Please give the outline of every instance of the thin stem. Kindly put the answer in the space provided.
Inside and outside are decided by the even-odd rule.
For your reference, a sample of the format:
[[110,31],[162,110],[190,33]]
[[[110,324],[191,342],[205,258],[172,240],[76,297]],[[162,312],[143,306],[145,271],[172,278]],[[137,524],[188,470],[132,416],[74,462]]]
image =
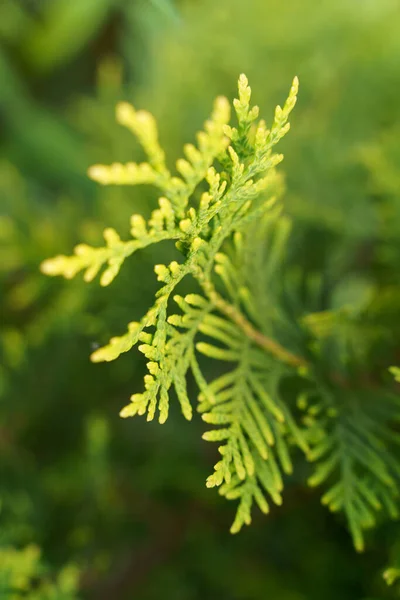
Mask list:
[[248,338],[255,342],[258,346],[277,357],[280,361],[295,367],[307,367],[308,363],[303,357],[298,356],[287,350],[279,343],[257,330],[236,307],[225,301],[215,289],[210,279],[201,277],[199,282],[215,307],[231,319],[245,334]]

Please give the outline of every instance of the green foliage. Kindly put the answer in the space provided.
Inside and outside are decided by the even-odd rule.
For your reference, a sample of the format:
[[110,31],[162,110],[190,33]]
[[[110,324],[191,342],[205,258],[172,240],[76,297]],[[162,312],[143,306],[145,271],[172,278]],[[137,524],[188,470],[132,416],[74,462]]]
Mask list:
[[[288,117],[296,102],[298,83],[295,79],[284,107],[277,106],[271,130],[267,130],[264,120],[257,123],[258,107],[250,107],[251,91],[244,74],[239,78],[239,97],[234,103],[238,124],[237,128],[228,126],[230,114],[228,102],[223,96],[216,100],[212,116],[198,136],[198,147],[187,144],[184,149],[186,158],[178,160],[176,166],[181,177],[173,177],[166,168],[164,154],[159,145],[155,123],[151,115],[125,104],[117,106],[117,119],[136,134],[149,158],[149,163],[90,167],[89,176],[103,184],[124,184],[153,183],[165,194],[159,200],[159,208],[153,211],[147,224],[139,214],[131,218],[133,241],[123,242],[113,229],[105,229],[106,248],[96,249],[83,245],[77,246],[73,257],[58,256],[42,263],[42,272],[51,275],[63,275],[68,278],[85,269],[85,281],[91,281],[106,263],[106,268],[101,277],[102,286],[111,283],[125,259],[139,249],[164,240],[173,240],[177,249],[183,254],[184,261],[154,267],[159,280],[165,284],[157,293],[155,303],[141,320],[130,324],[127,334],[110,340],[110,344],[95,351],[92,361],[113,361],[140,341],[139,349],[148,360],[144,392],[132,395],[130,404],[120,412],[123,417],[147,414],[147,420],[152,420],[158,408],[160,424],[168,418],[170,389],[174,388],[185,418],[192,419],[192,407],[187,392],[186,375],[191,371],[203,395],[199,408],[205,421],[217,425],[230,425],[203,435],[210,441],[227,440],[220,449],[223,459],[215,467],[216,473],[207,480],[208,487],[222,484],[221,493],[229,498],[241,498],[233,533],[250,520],[250,509],[254,499],[265,513],[269,509],[263,493],[268,493],[277,505],[281,503],[282,479],[276,460],[267,448],[277,443],[277,452],[284,471],[292,471],[284,434],[290,432],[300,439],[303,448],[307,448],[291,418],[285,427],[285,412],[276,395],[279,379],[274,372],[271,390],[265,388],[265,361],[242,335],[251,327],[235,304],[228,304],[217,292],[212,279],[213,267],[225,282],[229,281],[228,259],[221,252],[222,245],[235,234],[238,245],[242,230],[258,220],[277,218],[273,190],[276,184],[275,166],[282,160],[282,155],[273,154],[272,149],[289,129]],[[226,349],[203,342],[197,343],[197,350],[207,356],[238,364],[234,370],[208,386],[195,353],[195,336],[199,331],[227,345]],[[178,284],[190,273],[205,295],[174,296],[184,315],[168,314],[168,303]],[[191,197],[204,178],[209,186],[196,203]],[[277,346],[275,352],[288,363],[302,363]],[[221,166],[220,173],[212,165],[216,159]],[[225,318],[215,315],[212,311],[219,311]],[[226,317],[234,319],[232,325]]]
[[400,568],[391,567],[386,569],[383,576],[388,585],[392,585],[397,581],[400,576]]
[[309,410],[310,416],[306,419],[310,426],[310,438],[313,443],[310,459],[318,463],[309,481],[311,486],[319,485],[324,482],[329,482],[330,487],[321,500],[333,511],[343,510],[346,515],[356,548],[360,551],[364,549],[363,531],[376,525],[378,515],[384,510],[393,519],[398,518],[398,486],[400,474],[396,452],[397,435],[389,424],[395,424],[399,417],[399,401],[394,394],[385,394],[380,390],[379,395],[366,391],[360,398],[351,393],[342,392],[340,400],[332,401],[330,409],[314,403],[310,404]]
[[400,382],[400,368],[396,367],[391,367],[390,370],[394,377],[397,382]]
[[[52,582],[61,564],[80,564],[82,595],[88,598],[191,599],[214,597],[227,600],[275,598],[279,600],[393,600],[399,585],[386,586],[380,575],[385,565],[399,567],[398,525],[386,522],[385,495],[396,502],[394,487],[380,481],[352,447],[338,444],[338,432],[367,446],[372,465],[396,480],[391,464],[397,459],[397,406],[389,391],[399,388],[387,372],[388,365],[399,365],[400,249],[399,44],[400,15],[396,0],[369,0],[365,3],[257,0],[146,0],[125,1],[3,0],[0,4],[0,476],[0,533],[2,547],[24,548],[33,542],[43,549]],[[114,126],[114,106],[123,99],[148,108],[156,116],[168,171],[175,171],[169,161],[200,126],[216,93],[233,96],[235,79],[242,70],[250,76],[256,102],[267,114],[283,94],[293,73],[299,74],[302,90],[295,114],[295,132],[283,140],[286,176],[283,214],[273,215],[280,205],[283,177],[278,173],[269,195],[279,198],[273,207],[223,246],[216,259],[212,281],[221,298],[247,319],[238,323],[219,309],[208,312],[230,326],[228,334],[214,324],[200,324],[194,340],[207,352],[237,352],[247,344],[246,364],[252,379],[260,375],[272,401],[268,408],[238,372],[242,357],[228,362],[194,351],[208,390],[225,375],[233,382],[215,393],[231,395],[226,408],[231,419],[253,418],[254,399],[264,411],[259,430],[269,455],[266,461],[244,429],[253,464],[276,462],[284,485],[281,508],[258,481],[271,514],[266,519],[253,510],[254,526],[232,539],[227,538],[231,507],[198,483],[218,459],[215,445],[201,442],[203,425],[197,416],[189,426],[180,416],[176,374],[168,392],[171,399],[168,422],[162,427],[117,419],[118,410],[132,390],[140,391],[146,361],[140,352],[129,352],[105,365],[93,365],[86,357],[115,332],[123,332],[127,321],[140,319],[152,303],[157,287],[151,265],[183,260],[170,241],[150,245],[129,258],[110,287],[55,281],[40,275],[38,264],[83,240],[93,249],[102,245],[101,232],[107,225],[129,242],[129,216],[137,211],[148,221],[156,200],[153,186],[96,185],[84,175],[89,164],[147,160],[125,127]],[[351,472],[351,501],[365,506],[355,522],[365,540],[366,554],[356,556],[344,527],[345,503],[333,516],[320,504],[319,497],[341,482],[345,463]],[[190,275],[171,296],[167,311],[190,324],[202,308],[184,300],[206,297]],[[305,457],[313,458],[323,439],[332,447],[307,465],[294,436],[272,411],[279,406],[288,410],[310,449]],[[264,346],[269,339],[309,363],[308,374],[285,363]],[[322,486],[307,489],[305,483],[334,454],[336,465]],[[288,449],[294,472],[286,474],[264,421]],[[193,346],[176,345],[168,363],[184,370]],[[193,409],[196,392],[191,366],[184,384]],[[209,184],[201,182],[189,202],[195,206]],[[382,508],[362,496],[365,481]],[[355,415],[365,415],[375,420],[362,430]],[[204,411],[217,418],[224,401]],[[172,326],[181,333],[189,331],[182,321]],[[388,408],[387,417],[373,405]],[[231,428],[233,421],[212,427]],[[379,527],[364,528],[373,519]],[[215,162],[218,173],[226,166]]]
[[[185,145],[185,157],[175,164],[182,178],[170,176],[152,116],[125,104],[117,106],[117,119],[137,136],[149,158],[149,163],[90,167],[89,175],[104,185],[154,183],[163,193],[147,224],[139,214],[131,218],[132,241],[123,242],[113,228],[104,230],[107,246],[99,249],[80,244],[72,257],[58,256],[41,264],[43,273],[70,278],[83,269],[85,281],[91,281],[105,264],[100,284],[107,285],[116,277],[125,259],[139,249],[164,240],[173,240],[185,260],[156,265],[155,272],[164,286],[156,293],[156,302],[139,322],[130,323],[127,333],[94,352],[92,361],[112,361],[137,344],[148,361],[144,392],[133,394],[130,404],[121,410],[121,417],[147,414],[147,420],[152,421],[158,408],[160,424],[168,418],[171,388],[175,390],[184,417],[192,419],[192,408],[187,389],[187,377],[190,371],[200,389],[198,410],[205,422],[221,427],[205,432],[202,439],[223,443],[219,448],[220,457],[206,487],[218,486],[223,497],[240,500],[232,532],[251,522],[251,507],[255,501],[263,513],[269,512],[267,497],[280,506],[282,502],[283,474],[292,474],[291,445],[298,445],[310,460],[318,463],[308,483],[313,487],[327,482],[329,486],[321,501],[333,511],[344,511],[357,549],[364,549],[363,530],[376,525],[376,514],[384,508],[392,518],[398,517],[397,500],[400,475],[395,451],[397,436],[392,427],[399,421],[399,403],[395,396],[365,392],[361,400],[357,393],[331,391],[328,383],[324,384],[309,361],[289,351],[265,333],[275,321],[290,327],[284,315],[270,314],[266,320],[264,295],[272,296],[274,276],[279,277],[279,257],[287,240],[287,220],[276,207],[277,176],[274,168],[283,158],[271,150],[289,129],[288,117],[295,104],[298,84],[296,78],[283,109],[278,106],[270,131],[262,120],[257,123],[258,107],[250,107],[251,92],[244,74],[239,78],[239,98],[234,101],[238,127],[229,127],[229,106],[224,98],[217,99],[212,117],[198,137],[198,147]],[[311,390],[300,395],[299,406],[306,411],[304,432],[298,427],[288,404],[280,396],[282,381],[299,369],[310,380]],[[345,294],[336,294],[339,311],[357,314],[366,302],[364,284]],[[190,273],[203,294],[175,295],[181,314],[169,314],[169,301],[179,283]],[[234,365],[209,383],[196,353]],[[303,320],[317,338],[326,337],[326,317],[323,329],[316,314],[309,315]],[[340,339],[342,333],[335,319],[328,327],[328,333]],[[263,238],[275,236],[268,252],[262,253]],[[197,199],[196,191],[204,177],[209,187]],[[196,341],[199,333],[208,341]],[[344,358],[353,354],[350,347]]]
[[40,551],[38,547],[31,545],[21,550],[16,550],[12,548],[0,548],[0,592],[2,597],[8,600],[18,600],[23,598],[29,600],[77,600],[78,574],[76,567],[66,566],[60,571],[55,581],[49,579],[40,557]]

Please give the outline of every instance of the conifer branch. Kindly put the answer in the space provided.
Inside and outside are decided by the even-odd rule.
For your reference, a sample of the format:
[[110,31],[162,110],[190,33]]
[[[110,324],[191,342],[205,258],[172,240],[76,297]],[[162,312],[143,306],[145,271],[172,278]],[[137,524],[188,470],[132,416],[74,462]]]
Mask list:
[[[275,168],[284,157],[272,149],[289,130],[289,116],[296,103],[298,82],[296,77],[284,106],[276,108],[271,128],[258,118],[258,107],[250,107],[251,92],[246,76],[239,77],[238,98],[233,104],[237,118],[237,128],[229,126],[230,110],[228,99],[217,98],[211,118],[197,137],[197,147],[189,144],[184,147],[184,158],[177,161],[178,178],[166,168],[164,153],[159,143],[156,123],[151,115],[123,103],[117,110],[117,119],[137,136],[148,157],[149,162],[92,166],[89,176],[103,185],[133,185],[152,182],[163,194],[147,222],[140,214],[131,217],[131,239],[123,241],[114,229],[106,229],[104,234],[106,245],[100,249],[80,244],[72,256],[59,256],[42,263],[42,271],[49,275],[62,275],[68,279],[83,271],[85,281],[91,281],[102,270],[100,285],[109,285],[117,275],[125,260],[135,252],[164,240],[173,242],[182,255],[181,261],[155,265],[156,278],[164,284],[157,292],[154,303],[139,322],[130,322],[127,332],[94,352],[91,357],[94,362],[115,360],[136,345],[148,361],[143,392],[131,395],[130,403],[120,411],[122,417],[145,415],[151,421],[158,411],[159,422],[164,423],[168,416],[171,393],[175,393],[185,418],[191,420],[192,405],[187,388],[187,375],[192,374],[200,390],[198,410],[204,421],[215,427],[203,435],[205,440],[223,442],[219,449],[221,457],[207,481],[207,487],[219,486],[219,492],[228,499],[238,499],[239,505],[231,531],[236,532],[251,521],[251,509],[255,502],[264,513],[269,511],[268,498],[277,505],[282,503],[283,474],[293,472],[289,448],[295,444],[307,454],[308,445],[303,432],[297,425],[279,392],[280,379],[307,363],[255,328],[239,308],[235,290],[246,291],[240,284],[241,274],[230,267],[228,257],[223,253],[233,239],[240,246],[241,233],[266,221],[274,225],[279,217],[278,197],[281,190]],[[197,357],[198,352],[209,358],[227,362],[232,369],[210,383],[203,372]],[[190,274],[200,283],[204,295],[190,294],[183,297],[176,294],[177,285]],[[266,274],[274,270],[281,242],[266,257]],[[227,291],[226,299],[217,292],[213,284],[214,273],[219,276]],[[246,311],[253,319],[251,291],[247,289]],[[195,197],[197,187],[202,181],[209,187],[199,198]],[[178,314],[170,314],[172,298],[180,310]],[[264,265],[257,265],[259,280],[263,280]],[[197,341],[199,336],[206,336],[208,341]],[[244,244],[258,240],[257,235]]]
[[265,335],[253,326],[238,308],[227,302],[216,290],[210,279],[200,280],[200,283],[210,300],[217,309],[228,317],[244,332],[246,336],[260,347],[277,358],[277,359],[286,364],[295,367],[307,367],[308,363],[303,357],[298,356],[284,348],[283,346],[271,338]]
[[[329,486],[321,501],[332,510],[345,513],[357,550],[364,547],[364,531],[376,523],[380,510],[397,517],[400,470],[396,447],[399,443],[400,399],[379,390],[356,390],[350,385],[335,393],[304,357],[293,353],[276,341],[296,327],[291,315],[304,310],[285,312],[282,284],[290,225],[279,209],[280,179],[274,168],[284,159],[272,149],[289,130],[289,116],[297,100],[298,81],[295,77],[285,106],[276,108],[271,128],[258,118],[258,107],[250,107],[251,91],[245,75],[239,77],[238,97],[233,103],[238,126],[230,126],[230,107],[227,98],[217,98],[211,117],[197,136],[197,145],[186,144],[183,157],[176,162],[177,177],[168,170],[153,116],[124,103],[117,107],[117,120],[136,135],[148,156],[148,162],[92,166],[88,175],[102,185],[123,185],[152,184],[163,193],[148,222],[140,215],[131,216],[131,238],[124,242],[113,228],[104,230],[105,247],[95,248],[80,243],[72,256],[58,256],[41,264],[46,275],[62,275],[68,279],[83,271],[85,281],[91,281],[102,271],[100,285],[110,285],[130,255],[160,241],[172,242],[181,254],[180,260],[154,266],[157,278],[162,284],[152,304],[140,321],[129,323],[127,332],[91,354],[93,362],[113,361],[136,345],[148,362],[143,391],[132,395],[130,403],[121,410],[121,417],[144,415],[151,421],[157,413],[161,424],[167,419],[171,394],[177,398],[185,419],[192,419],[192,404],[187,387],[187,377],[191,373],[199,389],[197,410],[212,429],[205,432],[202,439],[219,443],[220,458],[206,482],[207,487],[218,487],[220,495],[240,502],[231,530],[234,534],[250,521],[254,503],[267,514],[270,502],[281,505],[285,474],[292,473],[291,447],[296,445],[315,465],[308,484]],[[303,320],[315,342],[313,347],[321,364],[321,349],[337,347],[348,355],[350,347],[362,345],[366,330],[352,314],[341,310],[308,314]],[[306,390],[298,397],[298,408],[303,412],[302,427],[295,420],[280,382],[296,370],[307,379]],[[203,372],[198,353],[226,365],[211,382]],[[203,293],[179,296],[176,289],[185,277],[193,276]],[[297,306],[296,290],[291,290],[290,302]],[[179,309],[177,314],[171,314],[172,298]],[[400,370],[393,368],[393,375],[400,380]],[[221,288],[213,284],[217,275]]]

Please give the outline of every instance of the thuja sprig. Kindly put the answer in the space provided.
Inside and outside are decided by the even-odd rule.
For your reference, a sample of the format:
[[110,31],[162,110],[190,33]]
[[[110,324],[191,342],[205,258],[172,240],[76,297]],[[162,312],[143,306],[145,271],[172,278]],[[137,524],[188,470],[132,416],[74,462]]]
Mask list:
[[[218,443],[219,458],[205,484],[217,488],[222,496],[239,502],[232,533],[251,521],[251,509],[255,502],[263,513],[269,512],[269,503],[281,504],[284,476],[292,472],[291,448],[296,445],[314,465],[308,484],[327,487],[321,501],[332,510],[345,513],[357,550],[364,549],[364,530],[374,525],[381,510],[396,518],[400,475],[395,448],[399,438],[395,428],[400,421],[399,398],[383,391],[334,390],[321,374],[320,359],[311,355],[310,363],[278,338],[298,340],[299,327],[285,311],[281,297],[285,249],[290,229],[289,219],[281,214],[281,180],[275,168],[284,158],[273,149],[289,129],[288,118],[297,100],[298,81],[295,77],[285,106],[276,108],[271,128],[258,118],[259,108],[251,105],[251,90],[244,75],[240,75],[238,98],[233,102],[237,124],[230,124],[230,106],[227,98],[217,97],[211,117],[197,136],[197,144],[184,146],[184,157],[176,162],[176,176],[168,169],[153,116],[126,103],[117,106],[117,120],[137,137],[148,158],[147,162],[92,166],[88,176],[103,185],[154,184],[160,191],[160,198],[148,221],[138,214],[131,217],[131,239],[123,241],[112,227],[104,230],[105,246],[96,248],[80,243],[72,256],[58,256],[42,263],[43,273],[70,278],[83,271],[85,281],[92,281],[101,270],[100,285],[111,284],[127,258],[139,250],[162,241],[172,241],[180,252],[181,260],[154,266],[161,285],[152,304],[140,321],[129,323],[127,332],[92,353],[93,362],[112,361],[136,345],[148,361],[143,390],[132,395],[129,403],[121,411],[121,417],[144,415],[151,421],[157,413],[161,424],[168,418],[170,398],[176,396],[186,419],[192,419],[192,402],[187,391],[187,375],[191,373],[199,389],[197,410],[212,428],[202,438]],[[301,426],[294,420],[288,401],[281,397],[281,380],[302,374],[304,390],[298,398],[298,409],[302,412]],[[189,275],[196,280],[196,293],[179,296],[179,283]],[[220,365],[218,376],[210,382],[204,361],[215,359]],[[305,325],[318,321],[318,313],[302,318]],[[392,369],[393,375],[399,380],[399,369]],[[311,354],[303,342],[301,351]]]
[[[137,344],[148,361],[143,391],[132,395],[130,403],[121,410],[122,417],[146,414],[151,421],[158,410],[160,423],[167,420],[171,391],[175,391],[184,416],[191,420],[192,405],[187,392],[186,376],[190,370],[200,390],[198,409],[204,420],[218,427],[203,435],[206,440],[223,442],[219,449],[222,457],[206,482],[209,487],[218,486],[225,497],[239,499],[239,508],[231,531],[235,532],[250,521],[251,504],[255,501],[263,512],[269,512],[267,497],[277,504],[281,504],[282,474],[292,472],[289,445],[295,443],[307,452],[307,442],[278,393],[279,379],[292,370],[306,366],[307,362],[255,327],[244,306],[230,295],[236,284],[230,285],[223,252],[226,243],[234,239],[236,245],[252,223],[278,220],[281,209],[279,202],[281,187],[275,168],[284,157],[272,150],[289,129],[288,118],[296,102],[299,81],[295,78],[283,108],[278,106],[270,129],[258,118],[259,108],[250,105],[251,91],[246,76],[240,75],[238,99],[233,102],[238,125],[230,126],[230,107],[227,98],[217,97],[211,117],[197,136],[197,145],[186,144],[183,157],[176,162],[177,175],[172,175],[166,165],[154,118],[145,111],[137,111],[126,102],[117,106],[117,120],[136,135],[148,157],[148,162],[92,166],[88,176],[103,185],[133,185],[144,183],[155,185],[162,194],[147,223],[140,214],[131,217],[131,239],[124,242],[113,228],[104,231],[106,245],[98,249],[80,243],[72,256],[58,256],[43,262],[43,273],[71,278],[83,270],[85,281],[92,281],[101,270],[100,285],[109,285],[117,275],[125,260],[138,250],[165,240],[173,241],[181,254],[181,260],[155,266],[156,277],[162,284],[153,304],[139,322],[130,322],[127,332],[93,353],[91,358],[95,362],[114,360]],[[237,366],[210,383],[201,367],[199,354]],[[189,274],[196,280],[202,292],[181,297],[177,292],[178,284]],[[181,309],[177,315],[171,312],[171,299]],[[197,189],[203,180],[208,189],[198,196]],[[226,293],[218,291],[217,278],[226,288]]]
[[[117,120],[137,136],[148,157],[148,162],[140,164],[133,163],[92,166],[88,176],[104,185],[152,183],[163,193],[147,224],[141,215],[133,215],[131,219],[132,240],[122,241],[114,229],[108,228],[103,232],[106,244],[103,248],[94,248],[84,244],[77,245],[74,256],[60,256],[44,261],[42,271],[49,275],[62,275],[70,279],[83,270],[85,280],[90,281],[103,269],[100,281],[101,285],[109,285],[117,275],[125,259],[138,250],[164,240],[172,240],[182,253],[183,261],[156,265],[155,270],[158,280],[164,284],[157,294],[155,303],[138,323],[131,323],[123,336],[111,339],[109,344],[93,353],[92,360],[96,362],[113,360],[139,342],[144,342],[138,347],[150,361],[150,372],[145,381],[145,393],[134,395],[133,404],[124,409],[123,415],[148,412],[148,418],[154,417],[155,398],[159,398],[160,420],[164,421],[168,414],[168,392],[173,382],[170,374],[165,374],[165,360],[168,355],[171,332],[168,311],[168,302],[175,289],[183,278],[190,274],[198,281],[210,305],[234,320],[254,341],[285,362],[299,367],[304,361],[256,331],[245,317],[219,297],[212,282],[212,273],[216,256],[226,240],[262,213],[274,213],[278,198],[270,193],[274,180],[274,169],[282,160],[282,155],[273,153],[273,147],[289,129],[288,117],[296,102],[299,80],[294,79],[288,98],[283,108],[277,106],[272,127],[268,130],[263,120],[257,121],[258,107],[250,107],[251,91],[246,77],[242,74],[239,79],[239,97],[234,103],[238,124],[237,128],[229,126],[230,108],[226,97],[217,97],[210,120],[206,121],[204,131],[197,133],[197,146],[187,144],[184,148],[185,158],[177,160],[176,167],[180,176],[173,176],[166,167],[164,151],[160,147],[155,119],[148,112],[135,110],[130,104],[122,103],[117,106]],[[194,193],[199,183],[205,179],[209,188],[197,200]],[[230,164],[230,173],[221,170],[217,165]],[[188,418],[191,413],[186,407],[184,413]],[[244,145],[247,149],[242,157]]]

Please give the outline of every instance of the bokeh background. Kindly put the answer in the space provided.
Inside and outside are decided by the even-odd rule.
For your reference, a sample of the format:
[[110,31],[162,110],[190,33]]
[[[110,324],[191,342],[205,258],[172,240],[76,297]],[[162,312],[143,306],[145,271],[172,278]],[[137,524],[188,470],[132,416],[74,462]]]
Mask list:
[[381,579],[382,568],[398,553],[395,526],[383,526],[369,537],[367,552],[357,556],[343,522],[320,506],[319,492],[303,487],[304,465],[288,483],[284,505],[266,518],[256,514],[252,526],[235,537],[228,534],[234,508],[203,485],[214,461],[214,449],[201,441],[201,420],[187,424],[176,409],[164,426],[119,418],[118,411],[141,385],[143,361],[134,351],[109,364],[92,365],[89,353],[143,314],[157,286],[152,270],[157,253],[149,250],[130,260],[110,288],[46,278],[38,270],[45,257],[69,252],[78,241],[99,244],[104,226],[112,226],[127,236],[131,212],[149,213],[156,196],[150,188],[100,188],[86,177],[87,167],[94,163],[141,159],[140,149],[130,134],[114,122],[115,102],[125,99],[152,111],[159,121],[162,142],[173,165],[184,142],[190,141],[209,113],[213,98],[220,93],[233,97],[240,72],[248,74],[255,99],[268,123],[275,105],[283,101],[295,73],[300,77],[300,98],[292,119],[292,131],[283,143],[287,213],[293,218],[298,266],[310,273],[328,272],[341,283],[340,300],[348,294],[369,300],[384,325],[400,336],[400,3],[396,0],[60,0],[0,0],[0,590],[4,599],[11,579],[22,588],[33,584],[30,597],[47,599],[140,600],[386,600],[397,596]]

